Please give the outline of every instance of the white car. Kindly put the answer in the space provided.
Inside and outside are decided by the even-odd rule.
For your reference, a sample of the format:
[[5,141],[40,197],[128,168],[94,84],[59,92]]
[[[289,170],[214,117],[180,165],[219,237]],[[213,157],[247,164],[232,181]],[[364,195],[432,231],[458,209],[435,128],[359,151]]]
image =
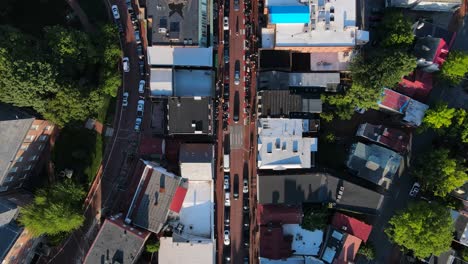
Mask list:
[[119,11],[117,6],[116,5],[112,5],[111,8],[115,21],[116,20],[120,19]]
[[248,181],[249,180],[245,179],[243,181],[243,193],[248,193]]
[[226,191],[225,194],[225,206],[228,207],[230,206],[230,192]]
[[224,231],[224,245],[230,245],[230,231],[226,229]]
[[137,115],[138,117],[142,117],[143,116],[144,108],[144,100],[140,100],[138,101],[137,110]]
[[229,30],[229,18],[225,16],[223,22],[224,20],[224,25],[223,23],[224,27],[223,25],[224,30]]
[[139,88],[138,89],[139,93],[142,93],[140,94],[144,93],[145,84],[145,80],[140,80],[139,84]]
[[416,197],[419,192],[420,188],[420,184],[417,182],[415,182],[412,187],[409,193],[410,196],[412,197]]
[[140,131],[142,120],[142,119],[138,117],[139,118],[136,118],[135,126],[134,127],[135,131],[138,131],[136,132]]
[[128,92],[125,92],[123,93],[122,106],[126,107],[127,105],[128,107],[128,100],[129,94]]
[[225,174],[224,177],[224,190],[229,190],[230,183],[229,182],[229,174]]
[[129,60],[128,57],[124,57],[122,60],[124,72],[129,72],[130,70]]

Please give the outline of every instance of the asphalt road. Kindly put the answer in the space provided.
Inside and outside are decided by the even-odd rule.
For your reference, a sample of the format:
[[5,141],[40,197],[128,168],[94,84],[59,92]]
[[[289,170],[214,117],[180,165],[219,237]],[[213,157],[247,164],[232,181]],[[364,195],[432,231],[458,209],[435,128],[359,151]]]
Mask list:
[[[131,181],[131,173],[138,159],[134,157],[137,154],[140,136],[134,129],[136,117],[137,101],[139,100],[138,85],[140,79],[134,32],[125,2],[114,0],[106,3],[110,13],[110,5],[114,4],[118,6],[126,34],[121,40],[123,55],[130,59],[130,72],[123,74],[123,84],[119,92],[114,127],[114,133],[104,156],[102,165],[103,173],[97,177],[88,196],[89,200],[85,204],[85,222],[82,228],[73,233],[58,250],[54,251],[48,258],[42,258],[39,263],[82,263],[97,233],[102,219],[110,214],[116,213],[128,207],[125,198],[125,184]],[[122,92],[129,92],[128,107],[122,107]],[[149,126],[150,115],[146,114],[142,127]],[[150,113],[150,104],[148,100],[145,104],[145,112]]]

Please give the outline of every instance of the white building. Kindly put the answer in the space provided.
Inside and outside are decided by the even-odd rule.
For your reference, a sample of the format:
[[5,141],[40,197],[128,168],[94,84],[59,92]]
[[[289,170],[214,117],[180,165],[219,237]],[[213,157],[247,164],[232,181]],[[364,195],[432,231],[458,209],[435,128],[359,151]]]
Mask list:
[[308,131],[308,120],[296,119],[268,118],[260,118],[258,126],[258,169],[265,169],[279,170],[309,168],[313,167],[313,158],[318,148],[318,143],[317,138],[304,138],[302,133]]
[[462,4],[463,0],[386,0],[386,6],[391,7],[409,8],[410,9],[420,11],[430,11],[449,12],[453,12],[460,8]]

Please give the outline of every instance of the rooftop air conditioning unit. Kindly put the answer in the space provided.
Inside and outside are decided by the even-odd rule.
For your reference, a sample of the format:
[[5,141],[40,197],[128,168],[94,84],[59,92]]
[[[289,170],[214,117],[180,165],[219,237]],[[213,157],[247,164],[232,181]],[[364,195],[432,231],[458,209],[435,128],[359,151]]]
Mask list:
[[158,33],[165,34],[167,32],[167,28],[158,28]]

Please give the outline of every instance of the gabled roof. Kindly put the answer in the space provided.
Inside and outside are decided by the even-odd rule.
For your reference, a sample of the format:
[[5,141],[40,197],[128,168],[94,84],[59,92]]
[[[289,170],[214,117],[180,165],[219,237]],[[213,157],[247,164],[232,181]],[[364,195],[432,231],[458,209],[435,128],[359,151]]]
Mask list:
[[105,220],[85,258],[84,264],[109,263],[131,264],[136,262],[142,250],[144,244],[150,233],[124,224],[122,219],[110,218]]
[[421,125],[423,119],[426,111],[430,107],[413,99],[409,97],[387,88],[384,88],[381,99],[378,103],[379,107],[393,112],[403,114],[403,121],[408,124],[413,126],[417,126]]
[[258,204],[257,217],[259,225],[266,225],[271,223],[276,224],[300,224],[302,221],[302,215],[303,217],[302,209],[299,205],[291,206],[280,204]]
[[362,240],[354,236],[348,234],[345,239],[343,243],[339,257],[332,263],[337,264],[344,264],[353,263],[360,246]]
[[5,199],[0,198],[0,261],[2,261],[7,254],[14,243],[19,236],[22,231],[22,229],[15,224],[14,220],[15,220],[19,210],[17,206],[13,203]]
[[374,142],[379,143],[387,147],[400,153],[406,152],[409,144],[410,137],[404,132],[398,129],[386,127],[382,125],[375,125],[367,123],[359,125],[356,135],[363,137],[369,140]]
[[365,242],[366,242],[372,230],[372,226],[367,224],[352,217],[343,214],[338,212],[336,212],[333,217],[331,225],[335,228],[341,230],[358,238]]

